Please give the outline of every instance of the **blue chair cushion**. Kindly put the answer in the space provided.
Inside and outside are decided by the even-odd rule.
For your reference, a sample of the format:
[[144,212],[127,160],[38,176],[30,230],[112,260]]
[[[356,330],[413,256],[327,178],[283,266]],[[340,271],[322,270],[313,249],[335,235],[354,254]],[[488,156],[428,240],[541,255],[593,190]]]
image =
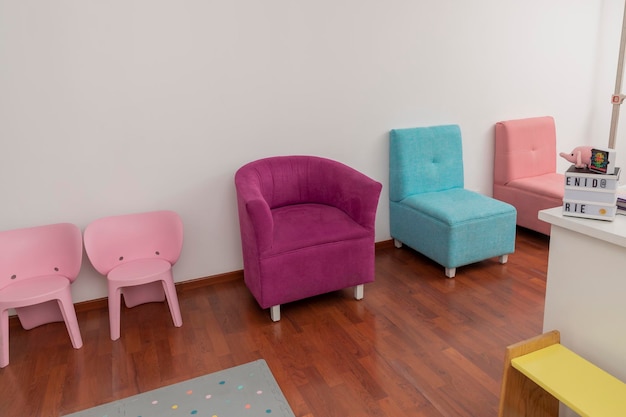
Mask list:
[[446,191],[413,195],[400,202],[390,202],[390,225],[392,237],[448,268],[453,268],[497,256],[515,252],[516,210],[511,205],[465,189],[453,189]]
[[511,206],[494,199],[466,189],[460,188],[450,189],[450,190],[420,194],[415,194],[404,199],[401,203],[409,207],[419,211],[450,226],[457,225],[461,223],[479,221],[503,214],[511,213],[515,213],[515,209]]

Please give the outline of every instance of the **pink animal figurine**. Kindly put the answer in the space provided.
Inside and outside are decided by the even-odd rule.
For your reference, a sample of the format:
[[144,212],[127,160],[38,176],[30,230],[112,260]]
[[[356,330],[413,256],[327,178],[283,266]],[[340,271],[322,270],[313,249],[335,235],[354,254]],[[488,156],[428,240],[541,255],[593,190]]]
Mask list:
[[570,153],[565,153],[561,152],[559,155],[568,161],[574,164],[575,168],[586,168],[590,163],[592,150],[592,146],[578,146]]

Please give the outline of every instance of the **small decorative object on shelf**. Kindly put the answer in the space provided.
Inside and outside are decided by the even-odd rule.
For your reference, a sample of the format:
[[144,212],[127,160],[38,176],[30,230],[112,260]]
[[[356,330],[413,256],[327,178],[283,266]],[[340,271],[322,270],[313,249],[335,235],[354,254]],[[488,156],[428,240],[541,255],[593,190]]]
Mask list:
[[[614,167],[611,173],[598,173],[593,171],[589,168],[577,168],[573,165],[565,172],[565,189],[563,203],[563,215],[612,221],[614,219],[617,209],[617,192],[619,176],[621,171],[619,167]],[[609,157],[608,161],[614,160],[614,153],[611,149]],[[606,150],[598,150],[603,153]]]
[[589,170],[596,173],[605,174],[614,171],[615,152],[613,149],[603,148],[592,148],[591,153],[590,162],[588,166]]
[[587,168],[590,162],[591,154],[593,147],[589,146],[578,146],[568,153],[562,152],[559,155],[566,160],[571,163],[577,168]]

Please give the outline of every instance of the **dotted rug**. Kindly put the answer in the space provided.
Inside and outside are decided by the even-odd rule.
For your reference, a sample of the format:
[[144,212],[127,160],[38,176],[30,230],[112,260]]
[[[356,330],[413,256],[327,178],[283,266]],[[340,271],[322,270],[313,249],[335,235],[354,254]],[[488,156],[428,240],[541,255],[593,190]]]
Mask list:
[[295,417],[265,361],[259,360],[147,392],[65,416],[70,417],[181,417],[238,417],[242,416],[251,417],[263,416],[268,417]]

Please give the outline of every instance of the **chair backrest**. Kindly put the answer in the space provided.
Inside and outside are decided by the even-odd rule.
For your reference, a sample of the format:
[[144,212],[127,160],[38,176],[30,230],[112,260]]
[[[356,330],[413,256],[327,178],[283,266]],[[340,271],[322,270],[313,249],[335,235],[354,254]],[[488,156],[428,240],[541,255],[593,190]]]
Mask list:
[[260,190],[263,198],[271,209],[299,203],[317,203],[338,206],[338,199],[342,198],[341,187],[350,187],[359,182],[353,180],[354,176],[362,176],[359,172],[348,166],[333,160],[315,156],[301,155],[282,156],[270,157],[251,162],[241,167],[235,174],[235,180],[237,188],[250,187]]
[[50,275],[65,276],[71,283],[75,280],[79,273],[82,261],[82,237],[80,229],[75,225],[68,223],[61,223],[48,225],[17,229],[0,232],[0,290],[16,281],[30,278]]
[[550,116],[538,117],[497,122],[495,128],[494,180],[495,184],[505,184],[514,179],[531,177],[556,172],[557,157],[556,146],[556,131],[554,119]]
[[141,259],[159,258],[167,260],[172,265],[176,263],[181,253],[183,241],[183,224],[178,214],[172,211],[165,210],[141,213],[112,216],[101,218],[94,221],[87,226],[84,233],[84,244],[88,257],[95,269],[103,275],[107,275],[114,267],[130,261]]
[[443,125],[441,126],[423,127],[391,130],[390,135],[389,162],[389,171],[390,177],[389,192],[391,201],[399,201],[411,195],[464,187],[461,131],[458,125]]

